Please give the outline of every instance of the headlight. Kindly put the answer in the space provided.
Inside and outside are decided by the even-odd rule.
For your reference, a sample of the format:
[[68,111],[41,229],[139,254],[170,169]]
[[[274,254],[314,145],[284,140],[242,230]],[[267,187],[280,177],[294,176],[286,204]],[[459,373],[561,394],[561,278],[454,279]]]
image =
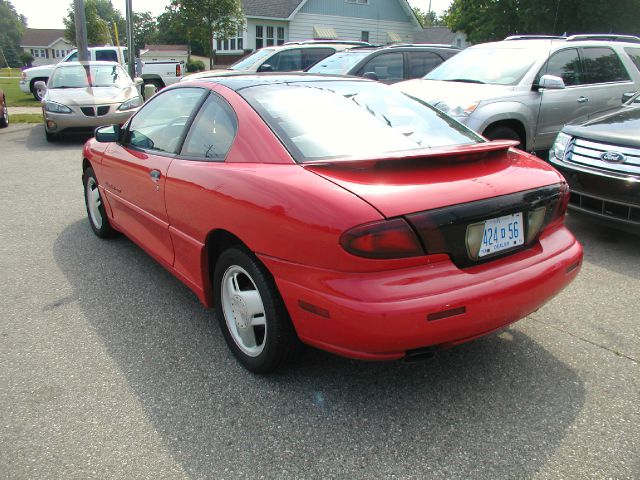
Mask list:
[[128,100],[123,103],[119,106],[117,110],[121,111],[133,109],[138,107],[142,104],[142,100],[139,96]]
[[433,105],[438,109],[447,114],[451,116],[458,117],[467,117],[476,109],[480,102],[480,101],[452,103],[451,104],[443,101]]
[[72,113],[72,110],[67,106],[56,102],[50,101],[46,101],[45,104],[45,110],[49,112],[56,113],[61,113],[65,114]]
[[560,132],[556,138],[551,150],[550,154],[559,160],[563,160],[567,146],[570,141],[572,137],[564,133]]

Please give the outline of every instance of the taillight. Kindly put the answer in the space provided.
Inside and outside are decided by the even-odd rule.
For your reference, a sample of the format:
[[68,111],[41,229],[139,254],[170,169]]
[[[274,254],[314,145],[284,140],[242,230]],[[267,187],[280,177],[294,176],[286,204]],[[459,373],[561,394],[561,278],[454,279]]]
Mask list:
[[564,216],[567,211],[568,206],[570,199],[570,190],[568,184],[565,182],[563,182],[560,187],[560,197],[558,207],[558,217]]
[[424,251],[420,242],[413,230],[405,220],[400,218],[389,220],[384,220],[355,227],[343,233],[340,239],[341,246],[349,253],[362,257],[380,259],[403,258],[424,255]]
[[22,72],[21,77],[22,81],[25,81],[26,79],[26,73],[24,72]]
[[179,64],[176,64],[176,68],[175,73],[176,73],[176,77],[180,77],[181,75],[181,64],[177,63]]

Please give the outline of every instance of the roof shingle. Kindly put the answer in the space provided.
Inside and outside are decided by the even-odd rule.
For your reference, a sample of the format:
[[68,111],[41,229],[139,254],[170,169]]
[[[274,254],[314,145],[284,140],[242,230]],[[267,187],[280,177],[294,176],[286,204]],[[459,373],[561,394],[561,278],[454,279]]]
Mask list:
[[276,18],[280,18],[285,19],[289,17],[297,7],[301,4],[303,0],[242,0],[245,16],[252,16]]
[[58,39],[64,37],[65,29],[36,29],[26,28],[22,37],[20,45],[23,46],[33,46],[44,47],[49,45]]

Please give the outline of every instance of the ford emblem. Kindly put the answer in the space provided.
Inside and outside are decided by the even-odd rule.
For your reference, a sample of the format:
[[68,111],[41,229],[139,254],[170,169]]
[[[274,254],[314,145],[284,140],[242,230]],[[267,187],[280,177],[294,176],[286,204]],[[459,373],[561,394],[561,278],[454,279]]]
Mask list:
[[625,161],[626,157],[622,154],[618,152],[612,151],[608,151],[601,154],[600,157],[603,161],[614,163],[621,163]]

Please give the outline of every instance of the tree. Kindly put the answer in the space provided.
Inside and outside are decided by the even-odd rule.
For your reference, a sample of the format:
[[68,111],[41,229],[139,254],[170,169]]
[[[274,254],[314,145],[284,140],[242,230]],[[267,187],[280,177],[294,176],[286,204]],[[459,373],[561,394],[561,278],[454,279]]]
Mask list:
[[24,52],[19,55],[20,62],[22,63],[22,66],[29,67],[31,67],[34,60],[34,57],[28,52]]
[[471,43],[476,43],[502,39],[509,35],[518,34],[554,34],[601,33],[640,34],[640,0],[620,0],[608,3],[605,8],[603,0],[454,0],[444,16],[444,21],[451,30],[464,32]]
[[206,47],[210,42],[204,42],[204,44],[198,39],[194,38],[191,32],[191,27],[184,17],[178,10],[176,6],[170,5],[165,8],[165,12],[157,17],[157,34],[154,40],[161,44],[187,44],[190,51],[195,54],[200,55],[205,55]]
[[[125,21],[120,11],[114,8],[110,0],[84,0],[87,37],[89,45],[111,44],[115,43],[113,24],[116,24],[118,29],[118,39],[121,45],[125,44],[126,33]],[[75,15],[73,1],[68,8],[67,15],[63,20],[65,27],[65,38],[69,41],[75,44]]]
[[417,7],[413,7],[413,10],[416,16],[422,25],[424,27],[441,25],[441,23],[437,16],[437,14],[433,11],[425,12],[421,10],[421,9]]
[[20,63],[18,51],[21,51],[20,43],[26,24],[26,19],[23,15],[19,15],[10,1],[4,0],[0,0],[0,49],[3,53],[3,57],[0,60],[0,64],[6,62],[12,67],[19,67]]
[[172,5],[176,8],[179,15],[183,16],[186,25],[190,32],[189,36],[200,41],[205,47],[210,59],[210,68],[213,68],[214,60],[212,44],[213,38],[225,39],[237,35],[238,28],[244,25],[244,17],[240,0],[172,0]]
[[156,18],[149,12],[145,12],[139,13],[133,12],[134,34],[135,47],[136,55],[147,44],[152,44],[155,42],[158,35],[158,28]]

